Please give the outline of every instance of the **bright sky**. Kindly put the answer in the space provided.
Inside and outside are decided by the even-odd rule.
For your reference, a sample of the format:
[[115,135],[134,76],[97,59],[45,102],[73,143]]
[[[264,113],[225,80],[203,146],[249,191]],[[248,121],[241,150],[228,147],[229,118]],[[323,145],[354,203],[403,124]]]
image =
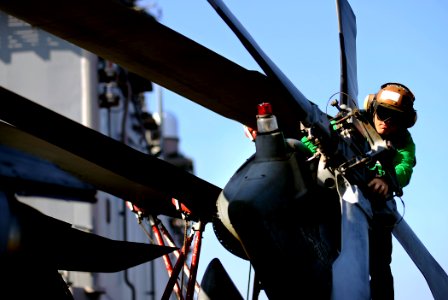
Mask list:
[[[443,268],[448,272],[448,245],[446,234],[448,227],[448,204],[446,174],[448,168],[446,130],[448,71],[448,3],[443,0],[410,1],[400,0],[381,0],[373,1],[351,0],[351,5],[357,18],[358,35],[357,40],[359,102],[361,106],[365,95],[376,92],[382,83],[394,81],[401,82],[410,87],[416,96],[415,107],[418,113],[418,121],[411,131],[417,147],[417,163],[411,183],[404,191],[405,219]],[[307,98],[324,110],[330,96],[339,91],[339,45],[335,1],[250,1],[224,0],[227,5],[266,53]],[[175,114],[178,118],[181,152],[193,159],[196,175],[222,188],[240,165],[255,151],[254,144],[247,139],[240,124],[222,117],[168,91],[163,89],[164,109]],[[161,11],[160,22],[248,69],[260,70],[258,66],[206,0],[187,1],[181,0],[164,1],[142,1],[140,4],[157,3],[152,12]],[[395,241],[392,267],[395,280],[396,300],[416,299],[424,300],[433,298],[423,277],[399,244]],[[249,264],[226,251],[216,239],[210,223],[204,234],[199,273],[199,281],[209,261],[215,257],[219,258],[238,287],[242,295],[246,297]],[[156,111],[156,100],[149,98],[149,110]],[[335,115],[331,107],[328,114]],[[403,207],[399,204],[399,210],[403,212]]]

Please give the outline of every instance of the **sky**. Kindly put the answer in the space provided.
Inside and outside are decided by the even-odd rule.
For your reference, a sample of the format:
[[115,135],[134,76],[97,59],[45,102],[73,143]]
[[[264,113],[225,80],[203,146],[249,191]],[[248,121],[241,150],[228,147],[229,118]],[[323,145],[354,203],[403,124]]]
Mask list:
[[[446,136],[448,69],[448,3],[443,0],[383,0],[371,1],[354,0],[350,2],[357,19],[357,39],[358,103],[362,106],[364,97],[368,94],[377,92],[384,82],[401,82],[410,88],[416,96],[417,123],[410,130],[416,144],[417,163],[410,185],[404,188],[403,205],[398,202],[398,211],[403,212],[406,221],[444,270],[448,272],[448,198],[446,194],[448,161],[445,154],[448,147]],[[226,4],[244,26],[267,55],[305,96],[324,110],[331,95],[339,91],[339,44],[335,1],[270,1],[262,0],[252,1],[224,0]],[[242,163],[255,152],[254,144],[245,137],[242,125],[236,122],[222,117],[170,91],[160,88],[164,110],[172,113],[177,117],[180,140],[180,152],[194,160],[195,175],[222,188]],[[160,22],[247,69],[261,71],[256,63],[206,0],[187,1],[183,0],[155,1],[146,0],[139,3],[157,16]],[[425,300],[433,298],[423,277],[398,242],[394,239],[392,270],[395,282],[396,300],[413,299]],[[226,251],[216,239],[211,224],[207,224],[204,234],[198,276],[199,283],[209,261],[215,257],[220,259],[242,295],[246,298],[248,282],[249,264]],[[156,111],[158,107],[154,95],[148,95],[149,110]],[[331,116],[336,113],[332,107],[328,111]]]

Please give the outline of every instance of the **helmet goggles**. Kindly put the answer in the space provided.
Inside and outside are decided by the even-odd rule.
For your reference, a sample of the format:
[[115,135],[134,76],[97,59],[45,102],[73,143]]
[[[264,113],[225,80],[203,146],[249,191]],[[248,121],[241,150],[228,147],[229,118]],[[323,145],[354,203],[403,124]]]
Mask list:
[[391,109],[381,105],[377,105],[376,109],[375,110],[376,115],[379,120],[385,122],[392,122],[398,124],[402,122],[404,118],[404,113],[401,112],[393,109]]

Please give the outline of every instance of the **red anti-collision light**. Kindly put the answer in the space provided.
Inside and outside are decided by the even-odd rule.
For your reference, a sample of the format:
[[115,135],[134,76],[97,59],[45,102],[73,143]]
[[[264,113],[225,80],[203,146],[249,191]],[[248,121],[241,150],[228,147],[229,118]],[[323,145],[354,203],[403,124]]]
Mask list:
[[265,102],[258,105],[258,115],[261,115],[272,114],[272,107],[270,103],[267,103]]

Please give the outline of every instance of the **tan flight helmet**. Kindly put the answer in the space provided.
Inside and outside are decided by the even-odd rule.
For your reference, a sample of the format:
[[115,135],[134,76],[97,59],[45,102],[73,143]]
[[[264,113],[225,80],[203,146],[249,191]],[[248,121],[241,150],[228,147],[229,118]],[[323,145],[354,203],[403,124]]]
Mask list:
[[412,127],[415,123],[417,119],[417,114],[414,108],[415,95],[404,85],[400,83],[389,82],[382,85],[379,91],[375,94],[370,94],[366,96],[364,103],[364,108],[369,114],[373,115],[378,106],[382,106],[386,108],[391,109],[403,113],[403,118],[404,126],[408,128]]

